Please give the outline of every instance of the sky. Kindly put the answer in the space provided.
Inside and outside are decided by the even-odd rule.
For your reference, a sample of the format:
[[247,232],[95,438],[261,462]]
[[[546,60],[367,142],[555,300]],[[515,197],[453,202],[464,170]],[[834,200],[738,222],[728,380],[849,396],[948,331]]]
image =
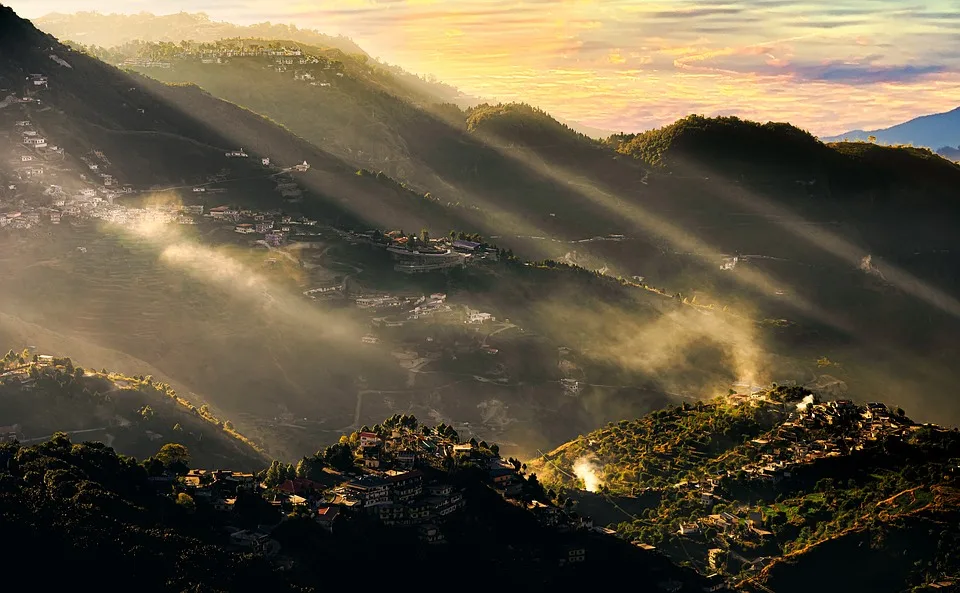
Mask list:
[[638,131],[666,124],[687,114],[732,115],[763,121],[788,121],[819,135],[889,126],[922,114],[946,111],[960,106],[960,0],[673,0],[288,0],[1,0],[29,19],[53,12],[207,12],[213,19],[245,24],[268,21],[349,36],[372,55],[416,73],[431,74],[471,95],[502,101],[522,101],[537,105],[559,118],[612,131]]

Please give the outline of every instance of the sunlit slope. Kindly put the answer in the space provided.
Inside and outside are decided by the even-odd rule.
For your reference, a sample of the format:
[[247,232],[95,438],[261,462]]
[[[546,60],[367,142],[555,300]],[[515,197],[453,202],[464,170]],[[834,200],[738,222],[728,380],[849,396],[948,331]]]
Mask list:
[[[381,225],[394,222],[418,229],[431,220],[445,226],[457,226],[441,206],[398,186],[355,175],[357,169],[264,118],[192,88],[168,88],[125,73],[87,55],[69,50],[4,8],[0,21],[3,32],[0,76],[11,83],[22,80],[30,73],[40,72],[49,76],[49,89],[31,93],[41,102],[26,105],[24,113],[44,135],[67,151],[67,162],[82,171],[87,167],[77,159],[97,149],[108,157],[118,184],[131,184],[136,190],[172,188],[187,194],[191,187],[217,177],[228,188],[230,200],[251,205],[280,207],[289,206],[274,190],[273,175],[305,160],[312,168],[298,180],[306,193],[300,209],[318,215]],[[243,148],[250,158],[228,159],[224,153]],[[271,158],[271,166],[262,166],[261,158]],[[68,65],[64,66],[50,58],[51,53]]]
[[[312,143],[355,165],[392,176],[420,193],[429,193],[441,203],[460,206],[455,215],[484,235],[554,236],[571,239],[614,232],[619,222],[615,214],[598,209],[582,200],[566,180],[553,179],[502,153],[505,148],[532,148],[535,157],[543,147],[579,166],[602,163],[636,174],[634,166],[619,167],[609,159],[617,155],[583,136],[576,135],[574,154],[562,149],[572,131],[547,117],[557,129],[533,142],[522,136],[503,142],[486,133],[487,126],[468,125],[468,116],[476,123],[484,106],[466,112],[450,104],[438,106],[430,96],[408,90],[403,81],[351,56],[337,54],[328,58],[342,65],[342,72],[315,65],[293,65],[278,73],[270,58],[236,58],[225,64],[205,64],[195,59],[173,59],[169,69],[134,67],[143,74],[170,83],[193,83],[214,95],[271,118]],[[556,248],[544,245],[536,255],[564,255]],[[305,53],[326,57],[330,51],[322,48],[304,48]],[[435,215],[427,218],[430,228],[443,228]],[[310,80],[296,80],[300,69],[312,76]],[[519,118],[527,119],[529,107],[524,106]]]
[[[612,524],[624,538],[652,546],[678,561],[687,560],[704,574],[720,570],[739,591],[849,590],[903,591],[922,583],[951,580],[958,569],[957,488],[956,463],[960,447],[957,431],[915,423],[900,409],[877,407],[861,418],[862,407],[854,414],[821,422],[799,411],[820,401],[802,389],[782,386],[751,397],[727,398],[667,408],[637,419],[611,423],[528,463],[529,468],[555,487],[589,490],[571,492],[582,508],[591,508],[599,522]],[[698,531],[679,534],[679,525],[698,525]]]
[[[199,406],[184,399],[168,385],[152,375],[131,376],[101,368],[82,368],[79,361],[57,356],[52,361],[33,358],[34,353],[16,353],[10,350],[0,363],[6,375],[0,385],[0,417],[7,433],[12,429],[16,437],[25,444],[40,442],[57,432],[71,433],[77,441],[101,441],[123,455],[150,456],[165,442],[180,442],[191,449],[193,463],[205,467],[229,467],[249,471],[261,469],[267,459],[252,442],[236,432],[232,424],[216,418],[207,406]],[[11,327],[9,317],[5,316],[0,323],[0,335],[6,340]],[[40,331],[31,335],[35,342],[45,341]]]
[[[211,282],[213,271],[205,267],[217,254],[188,242],[154,246],[137,237],[119,235],[114,231],[89,228],[52,239],[11,246],[3,259],[4,275],[11,283],[3,290],[4,309],[12,316],[94,345],[149,362],[189,398],[191,392],[262,442],[256,423],[245,422],[245,418],[270,419],[292,410],[323,410],[323,416],[338,427],[349,424],[353,410],[353,390],[356,377],[366,371],[376,376],[379,365],[346,344],[359,343],[360,329],[345,337],[334,333],[341,325],[325,322],[304,303],[301,310],[290,310],[283,277],[269,279],[272,285],[268,291],[262,280],[247,289],[247,281],[260,273],[252,262],[238,267],[234,273]],[[265,443],[282,452],[289,444]],[[75,356],[86,357],[82,350]]]

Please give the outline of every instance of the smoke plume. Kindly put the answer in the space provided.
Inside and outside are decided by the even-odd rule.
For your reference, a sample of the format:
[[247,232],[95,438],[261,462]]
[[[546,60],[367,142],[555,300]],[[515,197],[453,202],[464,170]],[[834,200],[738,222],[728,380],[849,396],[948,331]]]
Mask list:
[[600,473],[600,468],[597,464],[596,460],[585,456],[577,459],[573,466],[573,470],[576,477],[583,481],[585,490],[589,492],[597,492],[603,483]]

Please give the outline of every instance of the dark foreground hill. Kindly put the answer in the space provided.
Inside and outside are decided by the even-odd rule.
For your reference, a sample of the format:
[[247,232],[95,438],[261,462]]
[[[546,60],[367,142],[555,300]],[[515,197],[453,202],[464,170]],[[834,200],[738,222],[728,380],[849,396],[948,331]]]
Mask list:
[[[327,532],[307,514],[292,512],[273,528],[271,536],[284,543],[279,555],[238,547],[225,527],[259,516],[262,529],[270,529],[282,516],[257,495],[238,494],[234,511],[215,511],[182,492],[171,495],[171,480],[147,471],[158,463],[178,464],[173,448],[142,464],[99,443],[72,443],[62,434],[34,447],[0,444],[0,526],[5,534],[0,549],[11,566],[31,566],[39,549],[58,554],[58,569],[43,578],[46,588],[94,588],[105,591],[128,590],[132,582],[142,591],[322,591],[334,583],[356,582],[359,587],[410,587],[412,581],[425,588],[455,582],[459,591],[487,591],[492,577],[500,587],[523,590],[571,590],[599,582],[639,582],[648,591],[700,591],[703,583],[693,572],[673,566],[661,556],[641,550],[618,539],[589,532],[561,534],[537,521],[531,513],[508,503],[480,481],[441,472],[434,476],[463,487],[467,505],[451,521],[458,526],[454,544],[430,544],[409,529],[385,526],[359,518]],[[558,561],[570,546],[592,554],[583,563]]]

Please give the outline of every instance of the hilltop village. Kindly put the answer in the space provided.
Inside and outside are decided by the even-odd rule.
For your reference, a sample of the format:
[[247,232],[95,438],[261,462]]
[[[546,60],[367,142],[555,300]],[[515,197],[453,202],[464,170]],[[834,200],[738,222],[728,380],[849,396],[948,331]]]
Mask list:
[[[594,458],[600,498],[633,508],[627,521],[605,512],[603,522],[623,521],[609,529],[645,549],[658,549],[673,557],[684,557],[713,582],[730,584],[754,578],[781,556],[848,530],[854,508],[865,515],[860,522],[927,508],[949,493],[934,482],[918,487],[898,474],[903,464],[924,476],[927,470],[946,486],[960,478],[960,467],[949,456],[959,442],[956,429],[912,422],[901,409],[874,402],[858,404],[846,399],[820,401],[820,397],[803,388],[782,386],[746,394],[731,393],[714,401],[685,404],[634,422],[623,421],[585,437],[584,446],[560,452],[566,462],[578,457]],[[631,440],[641,443],[635,451],[599,470],[612,451],[622,451]],[[626,491],[632,496],[609,499],[610,494]],[[876,509],[864,501],[872,496],[878,497]],[[548,456],[545,461],[561,469],[558,459]],[[634,485],[622,482],[624,476],[638,477]],[[918,456],[914,463],[893,460]],[[936,469],[919,469],[924,462]],[[664,431],[658,437],[647,431]],[[915,452],[930,447],[930,453]]]
[[[590,519],[552,501],[551,496],[517,459],[502,460],[496,444],[475,441],[461,442],[454,428],[444,425],[429,427],[420,425],[414,417],[396,415],[380,424],[343,437],[340,442],[292,466],[275,461],[267,471],[257,474],[223,470],[187,469],[181,464],[166,465],[146,463],[153,483],[169,492],[179,502],[230,515],[230,538],[234,546],[284,562],[279,543],[270,534],[281,522],[294,517],[308,517],[330,533],[347,532],[371,521],[387,527],[415,529],[421,542],[439,545],[446,543],[446,524],[457,519],[471,500],[471,489],[483,483],[510,504],[533,514],[542,525],[554,530],[561,545],[572,532],[596,532]],[[585,562],[588,551],[581,546],[560,545],[557,557],[540,559],[564,564]],[[179,445],[166,445],[157,458],[186,454]]]

